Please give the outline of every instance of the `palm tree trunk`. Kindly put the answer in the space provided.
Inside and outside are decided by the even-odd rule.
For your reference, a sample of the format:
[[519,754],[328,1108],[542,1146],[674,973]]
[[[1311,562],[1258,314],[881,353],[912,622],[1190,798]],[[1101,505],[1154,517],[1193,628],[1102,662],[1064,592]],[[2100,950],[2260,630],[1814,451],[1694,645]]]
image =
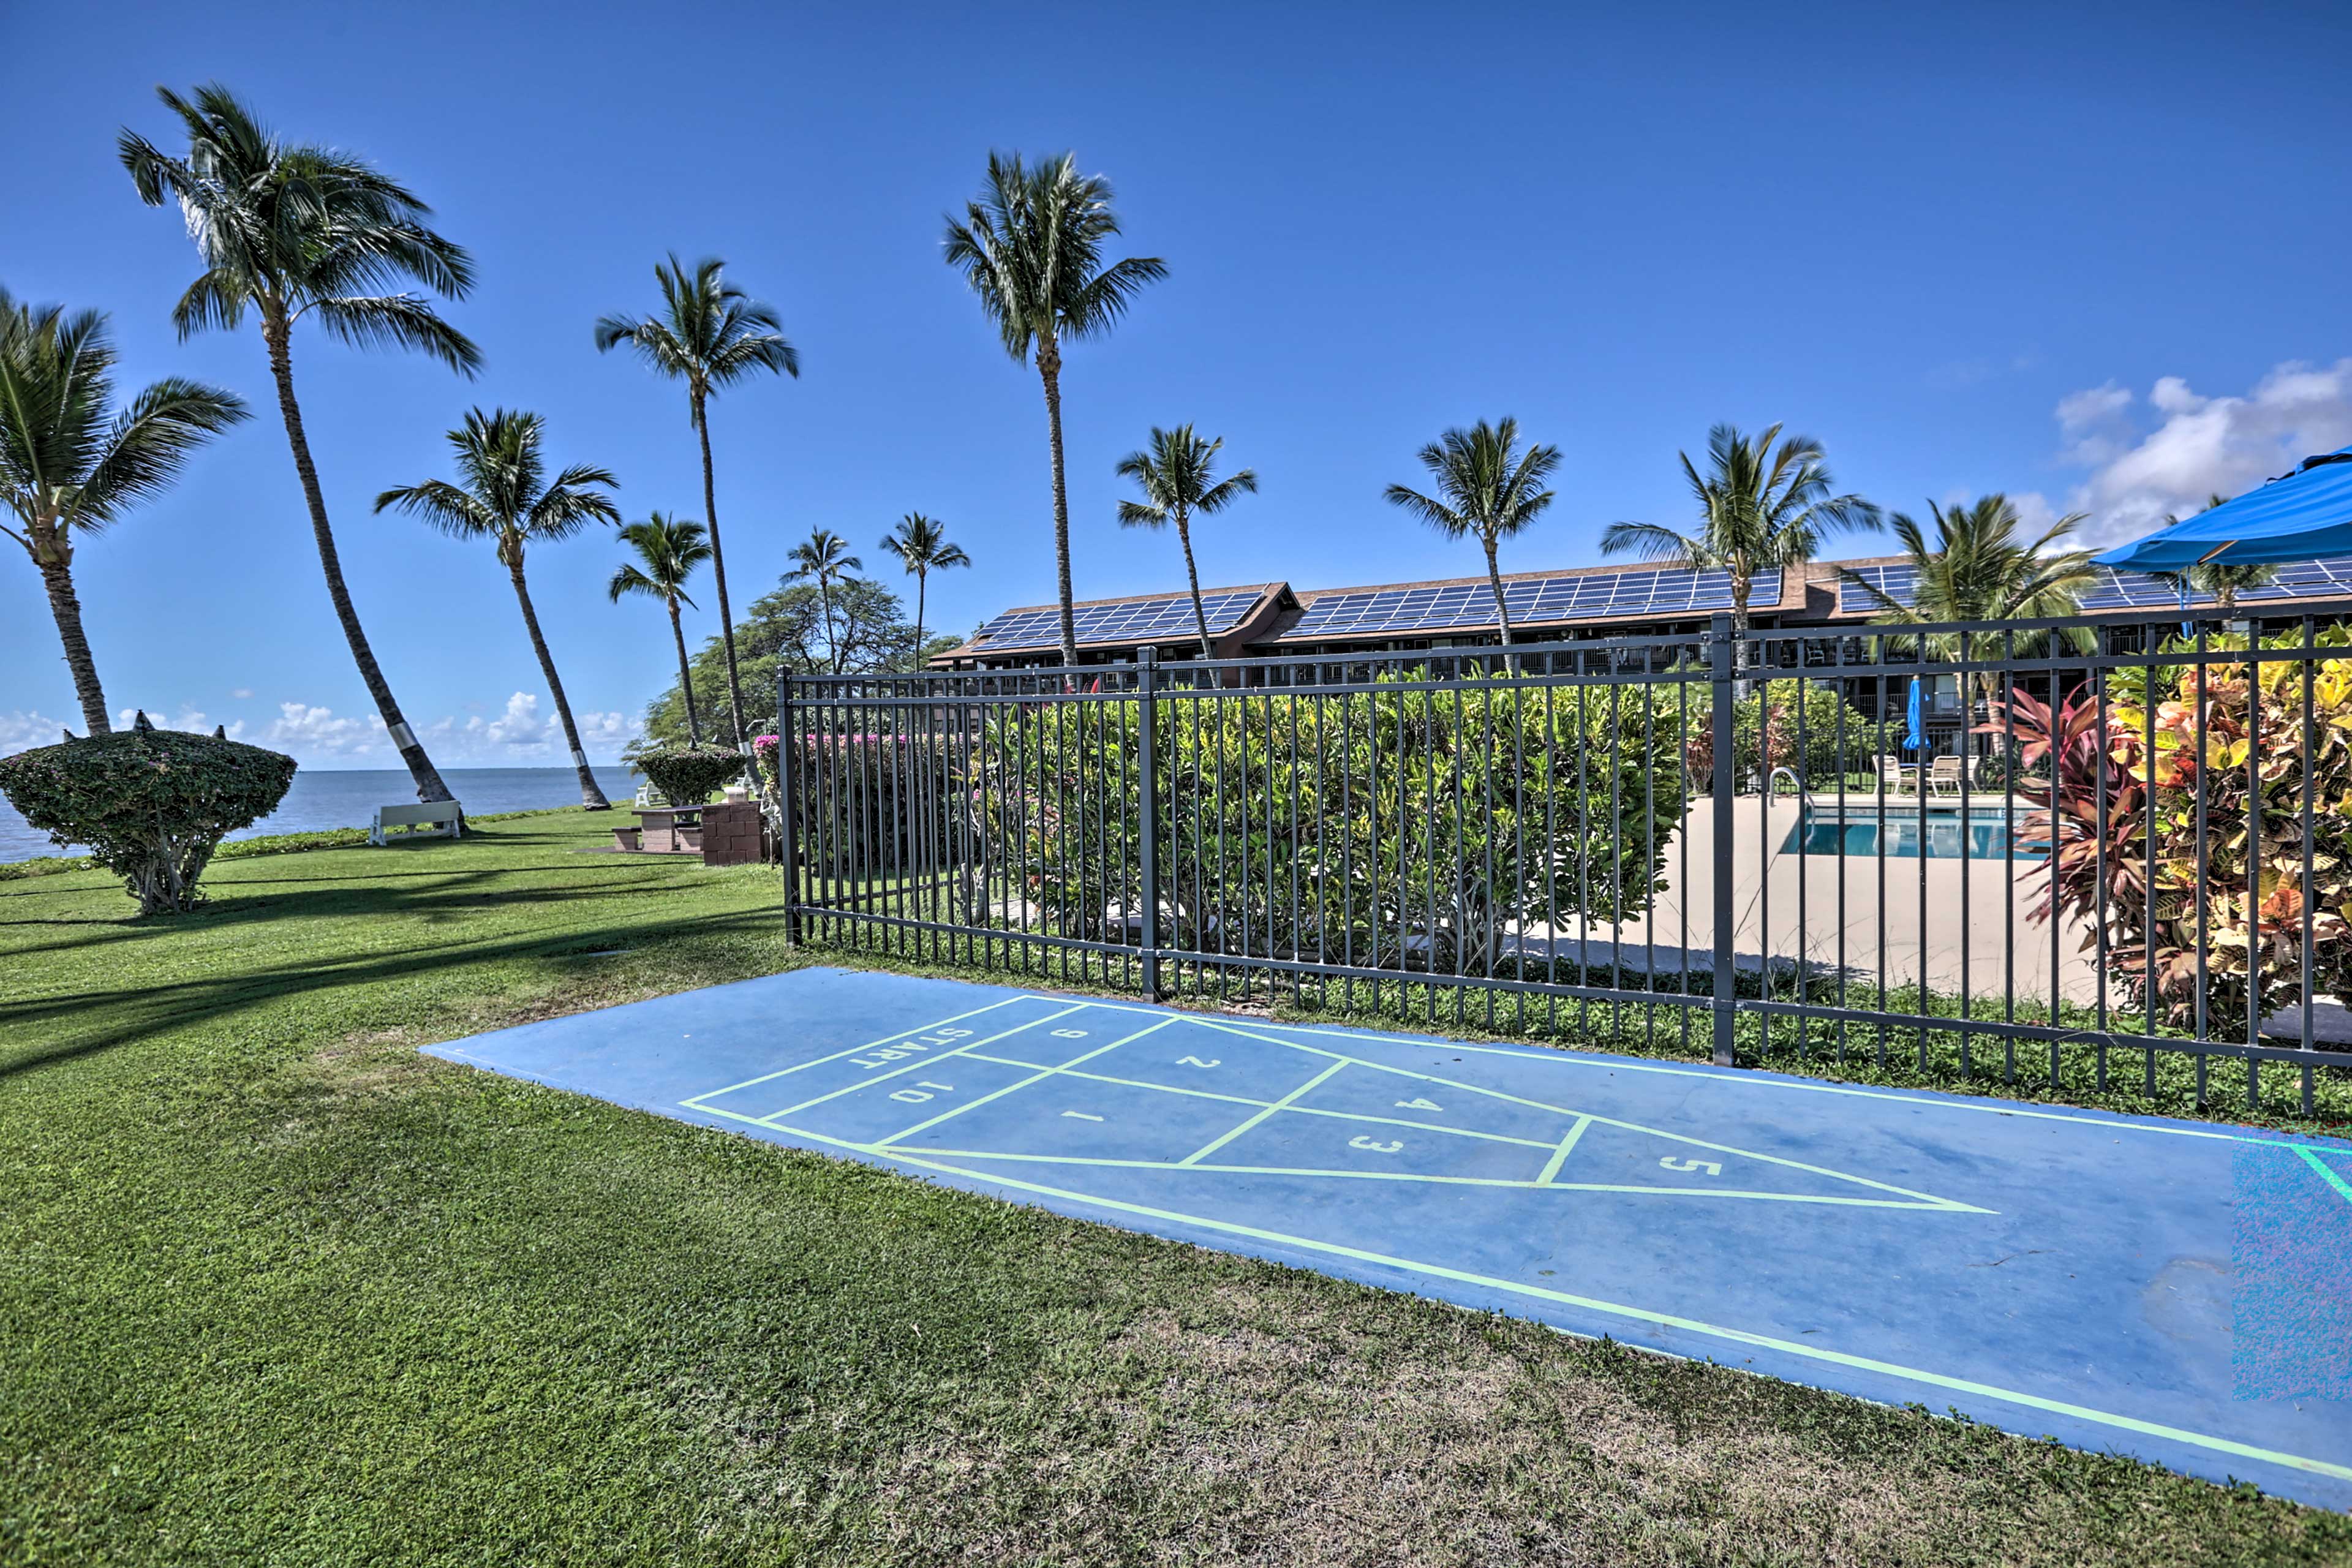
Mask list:
[[1208,631],[1194,559],[1189,539],[1189,521],[1181,508],[1176,510],[1173,518],[1185,563],[1192,605],[1194,609],[1202,658],[1206,660],[1213,658],[1211,637]]
[[573,717],[540,626],[527,587],[522,562],[519,557],[509,563],[510,577],[535,654],[539,660],[577,772],[585,810],[610,810],[610,801],[604,796],[581,746]]
[[698,714],[691,682],[691,672],[682,632],[677,600],[673,595],[666,597],[679,663],[681,686],[688,721],[690,743],[698,746],[700,742]]
[[40,571],[63,647],[64,655],[83,713],[86,733],[97,735],[111,732],[107,705],[82,626],[79,605],[71,578],[69,561],[61,541],[45,540],[41,529],[32,534],[37,552],[35,561]]
[[914,673],[920,674],[926,668],[923,655],[925,614],[927,588],[927,570],[918,570],[918,612],[915,624],[915,643]]
[[1513,636],[1508,616],[1505,592],[1499,575],[1496,542],[1491,536],[1484,541],[1485,550],[1491,588],[1496,603],[1502,644],[1507,648],[1513,643]]
[[1048,414],[1061,648],[1066,667],[1075,667],[1078,661],[1076,645],[1072,576],[1065,469],[1065,458],[1058,374],[1061,363],[1056,342],[1050,336],[1040,340],[1036,357]]
[[737,656],[715,499],[715,483],[711,450],[707,427],[706,396],[698,391],[692,397],[693,420],[699,441],[705,498],[705,519],[708,526],[724,648],[734,744],[740,748],[748,734],[743,720]]
[[265,305],[262,327],[283,420],[309,511],[330,596],[362,679],[414,781],[420,804],[433,804],[451,800],[451,794],[405,720],[373,655],[349,594],[293,387],[289,343],[290,326],[281,303]]
[[840,645],[835,627],[835,621],[830,600],[829,584],[825,576],[821,574],[818,580],[821,605],[827,640],[828,657],[832,673],[837,676],[843,671]]

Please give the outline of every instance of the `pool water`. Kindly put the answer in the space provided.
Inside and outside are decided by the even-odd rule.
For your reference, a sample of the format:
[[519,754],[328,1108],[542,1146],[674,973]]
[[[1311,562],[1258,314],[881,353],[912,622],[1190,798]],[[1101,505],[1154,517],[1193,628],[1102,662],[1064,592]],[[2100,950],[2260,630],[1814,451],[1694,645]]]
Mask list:
[[[1782,852],[1834,856],[1842,850],[1850,857],[1922,858],[1922,825],[1916,814],[1902,817],[1890,811],[1883,829],[1877,820],[1816,820],[1808,813],[1791,831]],[[2040,848],[2011,845],[2006,822],[1997,816],[1990,820],[1972,815],[1967,826],[1966,858],[1972,859],[2042,859]],[[1962,858],[1963,826],[1955,813],[1931,815],[1925,825],[1925,858]]]

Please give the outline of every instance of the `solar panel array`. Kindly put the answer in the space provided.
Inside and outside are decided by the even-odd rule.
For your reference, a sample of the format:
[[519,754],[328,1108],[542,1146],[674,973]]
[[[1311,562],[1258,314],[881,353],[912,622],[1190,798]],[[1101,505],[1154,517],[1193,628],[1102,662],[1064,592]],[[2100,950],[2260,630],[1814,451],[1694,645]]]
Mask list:
[[[2240,589],[2236,596],[2240,604],[2313,598],[2352,598],[2352,556],[2281,564],[2270,584]],[[2100,566],[2093,568],[2093,581],[2077,595],[2084,611],[2139,608],[2158,612],[2177,609],[2182,602],[2178,584],[2149,574]],[[1916,603],[1917,569],[1908,563],[1853,568],[1853,574],[1899,605],[1909,607]],[[1857,588],[1851,580],[1840,579],[1837,605],[1841,613],[1874,613],[1885,607],[1877,599]],[[2210,594],[2191,593],[2190,605],[2210,606],[2215,601]]]
[[[1080,645],[1107,642],[1143,643],[1197,637],[1198,628],[1190,595],[1179,595],[1158,598],[1074,606],[1076,640]],[[1058,647],[1060,637],[1058,607],[1048,607],[1003,613],[982,627],[978,639],[989,651]],[[1204,594],[1202,605],[1212,637],[1230,632],[1264,595],[1262,587]]]
[[[1514,627],[1666,614],[1701,614],[1731,608],[1730,574],[1722,570],[1645,569],[1519,579],[1504,584],[1506,601]],[[1493,627],[1496,619],[1491,584],[1475,581],[1423,587],[1371,589],[1317,595],[1297,623],[1283,634],[1284,642],[1312,641],[1326,637]],[[1769,570],[1752,578],[1748,601],[1753,607],[1778,605],[1781,590],[1781,573]]]

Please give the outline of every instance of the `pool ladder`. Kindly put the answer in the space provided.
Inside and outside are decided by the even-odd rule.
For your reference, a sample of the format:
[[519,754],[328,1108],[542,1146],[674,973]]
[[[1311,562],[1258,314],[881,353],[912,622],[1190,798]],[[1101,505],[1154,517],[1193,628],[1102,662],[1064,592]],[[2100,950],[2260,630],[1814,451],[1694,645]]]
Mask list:
[[1765,794],[1768,803],[1779,795],[1779,781],[1785,776],[1789,781],[1790,792],[1801,802],[1804,793],[1801,781],[1792,769],[1783,766],[1774,768],[1768,778]]

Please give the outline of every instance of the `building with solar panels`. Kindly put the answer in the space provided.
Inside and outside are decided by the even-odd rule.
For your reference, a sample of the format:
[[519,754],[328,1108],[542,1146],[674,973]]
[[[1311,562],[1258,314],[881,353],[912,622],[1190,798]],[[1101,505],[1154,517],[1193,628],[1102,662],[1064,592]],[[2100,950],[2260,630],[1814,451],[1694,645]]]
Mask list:
[[[1484,575],[1427,582],[1298,590],[1285,581],[1203,591],[1213,654],[1219,658],[1401,652],[1499,644],[1491,585]],[[1727,572],[1609,565],[1505,575],[1503,582],[1515,635],[1522,641],[1579,640],[1616,636],[1697,634],[1731,605]],[[1879,603],[1843,577],[1847,569],[1897,603],[1910,603],[1916,577],[1907,557],[1814,563],[1786,572],[1761,572],[1751,584],[1748,614],[1758,627],[1822,627],[1826,636],[1872,621]],[[1178,592],[1083,602],[1074,606],[1080,663],[1127,663],[1152,646],[1164,662],[1196,658],[1200,647],[1190,597]],[[1051,604],[1009,610],[988,621],[971,641],[933,658],[941,668],[1011,668],[1059,663],[1058,610]],[[2282,606],[2352,608],[2352,557],[2285,565],[2270,585],[2240,591],[2238,605],[2248,615],[2276,614]],[[2086,622],[2141,620],[2181,606],[2178,585],[2146,574],[2102,567],[2080,602]],[[1928,699],[1931,708],[1958,707],[1957,680],[1947,676]],[[2191,595],[2191,607],[2211,608],[2210,596]]]

